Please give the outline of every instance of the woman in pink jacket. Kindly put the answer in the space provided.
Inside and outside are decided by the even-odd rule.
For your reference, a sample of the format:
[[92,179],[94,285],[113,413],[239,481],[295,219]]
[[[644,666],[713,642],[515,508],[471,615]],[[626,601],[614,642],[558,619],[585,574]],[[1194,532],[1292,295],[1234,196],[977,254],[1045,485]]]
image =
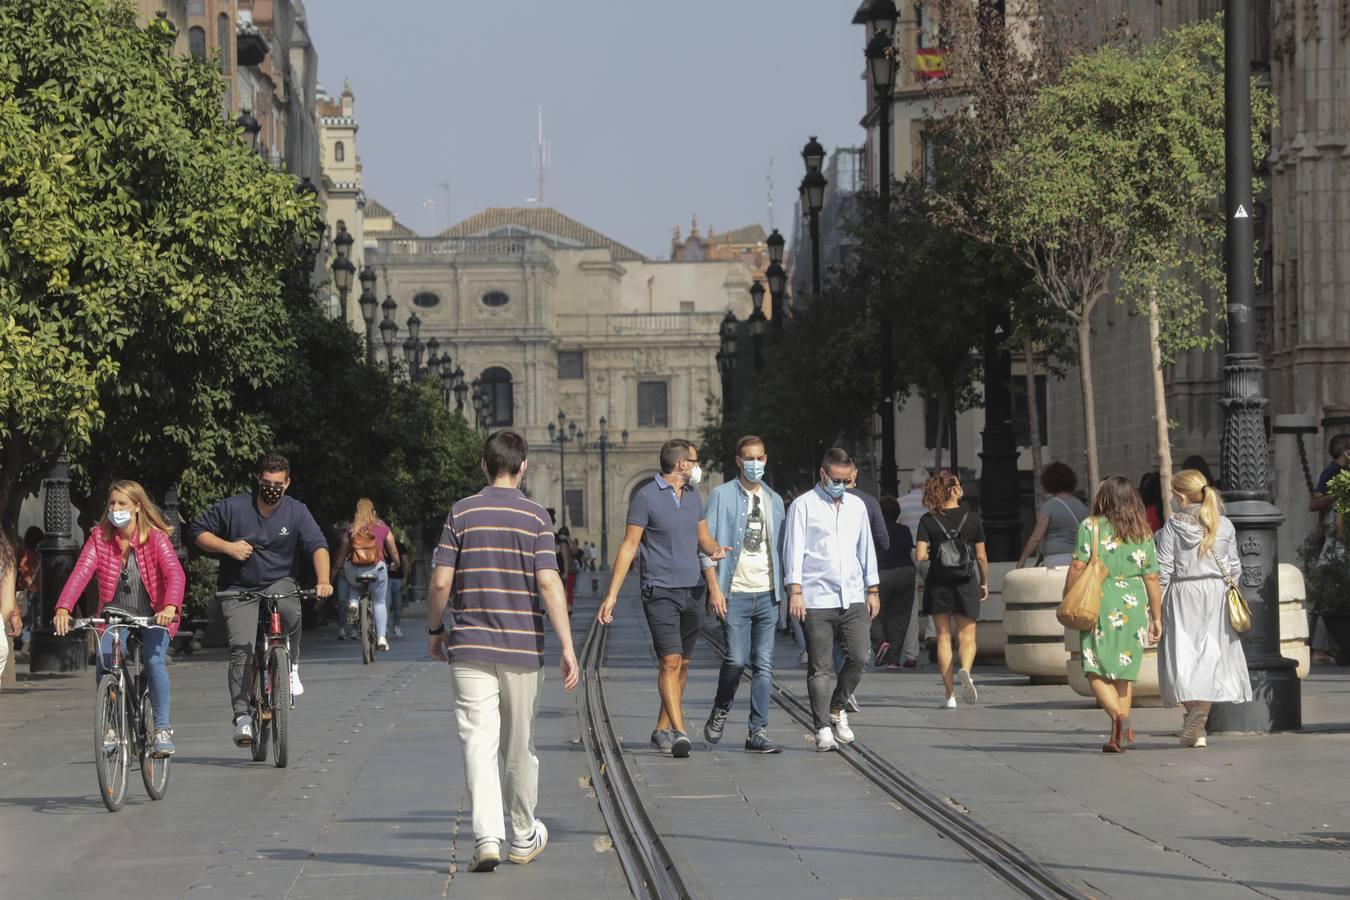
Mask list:
[[[170,527],[139,482],[119,480],[110,489],[104,518],[92,530],[58,600],[54,626],[57,635],[65,635],[70,627],[70,614],[93,576],[98,575],[99,613],[110,606],[136,616],[152,616],[160,628],[145,629],[142,634],[144,659],[155,722],[154,757],[170,757],[174,751],[170,721],[170,691],[165,652],[178,627],[186,577],[170,540]],[[106,630],[102,635],[97,667],[99,676],[110,663],[111,638]]]

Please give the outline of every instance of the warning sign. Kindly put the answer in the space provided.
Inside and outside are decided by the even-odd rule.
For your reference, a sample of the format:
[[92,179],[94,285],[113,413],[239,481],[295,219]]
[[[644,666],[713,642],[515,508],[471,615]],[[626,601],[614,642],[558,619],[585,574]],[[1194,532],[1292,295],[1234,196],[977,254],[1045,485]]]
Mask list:
[[1249,214],[1245,209],[1244,205],[1239,204],[1233,218],[1237,219],[1248,218]]

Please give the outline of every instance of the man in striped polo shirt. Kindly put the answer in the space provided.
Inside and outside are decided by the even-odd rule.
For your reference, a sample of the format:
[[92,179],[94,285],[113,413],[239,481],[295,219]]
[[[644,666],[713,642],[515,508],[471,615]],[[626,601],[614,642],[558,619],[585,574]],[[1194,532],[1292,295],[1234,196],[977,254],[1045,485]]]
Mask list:
[[[580,678],[573,647],[564,587],[558,571],[551,518],[541,506],[526,498],[518,488],[528,466],[526,439],[512,431],[498,431],[486,440],[481,464],[489,484],[478,493],[454,504],[433,557],[428,604],[429,651],[434,658],[450,661],[458,727],[471,805],[475,845],[469,871],[492,871],[499,865],[505,834],[502,779],[506,782],[513,835],[508,858],[518,864],[528,863],[544,850],[549,832],[535,816],[539,768],[531,734],[542,680],[545,612],[562,646],[561,672],[565,689],[571,692]],[[451,598],[451,624],[448,630],[443,618]],[[506,771],[498,774],[499,749]]]

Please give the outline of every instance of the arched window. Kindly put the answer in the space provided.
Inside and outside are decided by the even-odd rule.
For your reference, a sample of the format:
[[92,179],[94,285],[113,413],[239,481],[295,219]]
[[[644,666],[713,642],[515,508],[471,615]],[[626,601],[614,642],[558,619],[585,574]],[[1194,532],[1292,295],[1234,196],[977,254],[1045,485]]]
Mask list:
[[509,303],[509,297],[506,293],[499,291],[492,291],[484,294],[481,299],[483,304],[489,307],[500,307]]
[[488,427],[512,426],[513,422],[513,385],[509,371],[500,367],[491,367],[482,372],[480,377],[488,398]]
[[[412,302],[416,306],[422,308],[432,308],[440,304],[440,299],[437,294],[430,292],[421,292],[414,295]],[[338,147],[342,147],[339,142]]]
[[345,147],[343,141],[336,141],[334,147],[334,161],[340,163],[345,161]]
[[228,73],[230,69],[230,52],[233,30],[230,26],[230,20],[228,14],[222,13],[218,16],[217,25],[217,38],[220,54],[220,68],[222,73]]
[[192,26],[188,32],[188,47],[190,55],[196,60],[201,61],[206,61],[206,35],[204,29],[199,26]]

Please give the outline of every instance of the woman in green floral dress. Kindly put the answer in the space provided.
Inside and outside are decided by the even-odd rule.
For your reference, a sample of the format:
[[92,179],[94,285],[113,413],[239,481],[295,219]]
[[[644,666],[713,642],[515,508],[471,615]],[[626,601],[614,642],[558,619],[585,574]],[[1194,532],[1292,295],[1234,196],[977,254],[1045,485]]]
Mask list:
[[1127,479],[1116,475],[1101,482],[1092,507],[1092,516],[1080,524],[1074,556],[1065,589],[1081,577],[1092,555],[1095,528],[1098,555],[1106,568],[1100,611],[1095,629],[1079,632],[1082,666],[1097,701],[1111,719],[1111,735],[1102,752],[1121,752],[1135,739],[1129,722],[1133,693],[1145,647],[1157,643],[1162,633],[1161,596],[1153,536],[1138,492]]

